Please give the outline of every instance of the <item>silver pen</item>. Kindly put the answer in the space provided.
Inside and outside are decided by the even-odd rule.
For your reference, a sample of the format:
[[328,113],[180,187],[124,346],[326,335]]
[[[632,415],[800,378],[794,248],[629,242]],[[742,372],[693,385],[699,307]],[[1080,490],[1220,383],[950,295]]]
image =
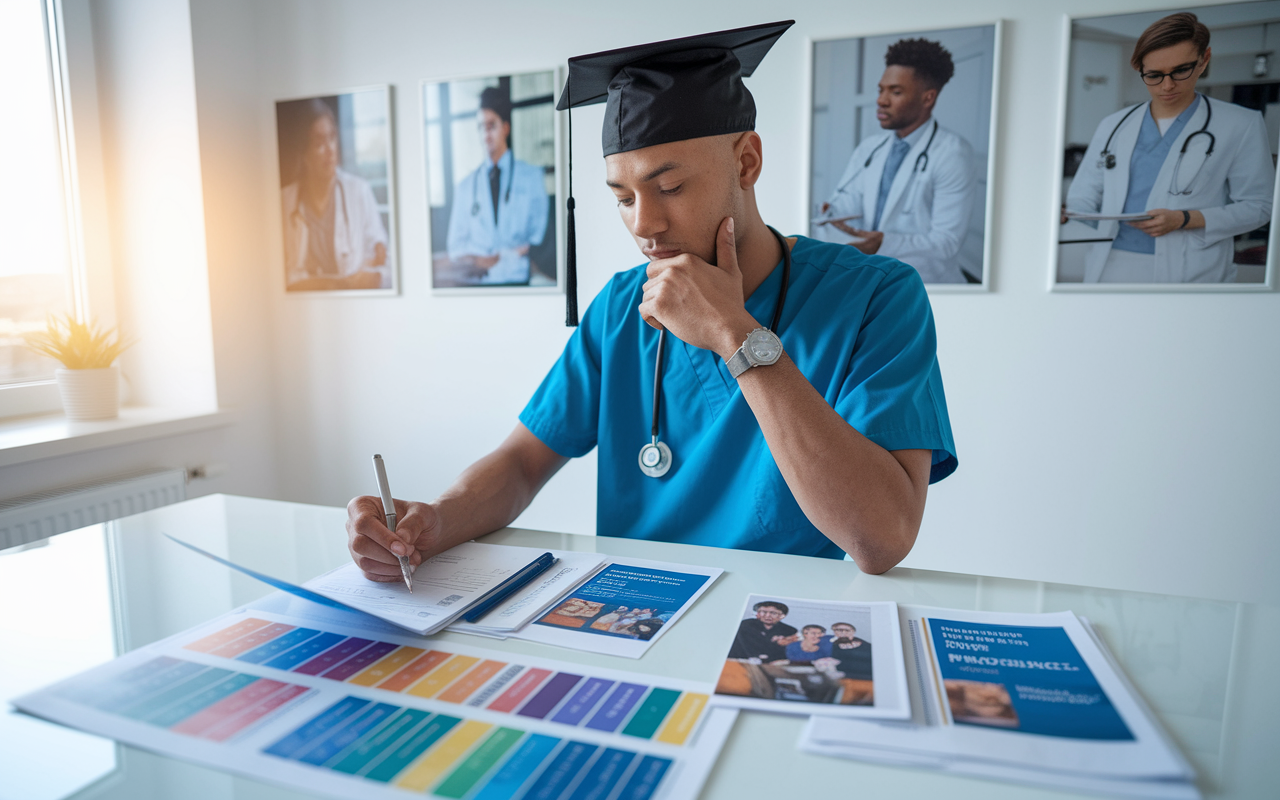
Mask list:
[[[378,485],[388,529],[394,534],[397,520],[394,503],[390,491],[384,462],[380,454],[374,454],[373,461]],[[412,594],[412,572],[408,556],[397,556],[403,579],[407,588]]]

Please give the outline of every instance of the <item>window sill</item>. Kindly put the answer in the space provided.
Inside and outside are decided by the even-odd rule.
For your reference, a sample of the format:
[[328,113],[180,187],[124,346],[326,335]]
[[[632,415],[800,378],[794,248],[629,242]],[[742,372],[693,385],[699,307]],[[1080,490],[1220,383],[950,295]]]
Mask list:
[[196,411],[143,407],[121,408],[118,419],[88,422],[72,422],[59,414],[0,420],[0,468],[33,461],[158,438],[191,433],[231,425],[236,419],[233,411],[222,409]]

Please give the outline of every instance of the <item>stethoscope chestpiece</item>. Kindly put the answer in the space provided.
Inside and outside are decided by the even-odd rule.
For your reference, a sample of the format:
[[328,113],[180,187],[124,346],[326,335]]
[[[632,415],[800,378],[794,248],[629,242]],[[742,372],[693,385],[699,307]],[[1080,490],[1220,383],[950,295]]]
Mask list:
[[672,454],[668,446],[654,437],[653,441],[643,446],[639,452],[638,459],[640,469],[647,477],[658,478],[664,476],[669,470],[673,463]]

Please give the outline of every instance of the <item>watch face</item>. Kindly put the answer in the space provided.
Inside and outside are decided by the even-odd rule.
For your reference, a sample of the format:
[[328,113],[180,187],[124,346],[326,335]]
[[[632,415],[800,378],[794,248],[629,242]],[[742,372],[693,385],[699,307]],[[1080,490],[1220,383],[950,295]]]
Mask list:
[[753,361],[765,364],[772,364],[780,357],[782,350],[781,342],[776,335],[766,330],[756,330],[750,333],[746,342],[746,347]]

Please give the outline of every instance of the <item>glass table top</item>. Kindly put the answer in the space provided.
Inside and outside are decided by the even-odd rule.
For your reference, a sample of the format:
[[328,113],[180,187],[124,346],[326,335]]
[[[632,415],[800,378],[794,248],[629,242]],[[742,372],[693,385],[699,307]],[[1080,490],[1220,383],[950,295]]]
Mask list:
[[[714,682],[725,652],[725,630],[733,628],[747,593],[860,601],[879,600],[973,610],[1039,612],[1070,610],[1090,620],[1200,775],[1199,787],[1210,798],[1280,797],[1280,685],[1271,676],[1280,660],[1280,609],[1267,606],[908,569],[870,577],[850,562],[610,538],[508,529],[484,537],[486,541],[723,567],[727,572],[641,660],[629,660],[512,640],[479,642],[489,648],[677,678]],[[224,557],[286,580],[301,582],[347,561],[344,509],[213,495],[54,537],[37,545],[0,552],[0,699],[7,700],[271,594],[271,588],[178,546],[161,536],[167,533]],[[7,708],[0,719],[0,800],[59,800],[63,798],[200,798],[238,800],[311,796],[152,754],[31,718]],[[796,750],[802,719],[743,712],[701,797],[708,798],[779,797],[857,786],[869,796],[923,796],[928,793],[989,798],[1071,797],[1066,793],[809,755]],[[433,639],[477,644],[476,638],[447,632]]]

